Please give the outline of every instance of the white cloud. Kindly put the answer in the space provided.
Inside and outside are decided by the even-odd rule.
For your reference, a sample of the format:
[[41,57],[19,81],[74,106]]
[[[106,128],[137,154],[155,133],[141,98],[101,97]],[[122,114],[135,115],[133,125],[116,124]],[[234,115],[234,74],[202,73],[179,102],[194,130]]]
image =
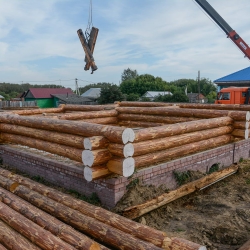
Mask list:
[[[0,72],[0,81],[13,81],[17,82],[29,80],[40,81],[38,80],[72,79],[77,78],[93,82],[108,82],[119,83],[122,71],[129,67],[137,70],[140,74],[147,73],[161,77],[165,80],[169,81],[180,78],[195,78],[199,69],[203,76],[212,80],[249,66],[249,62],[236,47],[226,36],[204,13],[194,1],[188,0],[163,0],[155,1],[149,0],[125,1],[105,0],[93,0],[93,24],[100,29],[94,54],[96,63],[99,68],[93,75],[84,71],[84,53],[76,33],[79,28],[85,29],[88,19],[89,1],[51,0],[47,1],[29,0],[24,1],[16,0],[0,0],[0,61],[1,65]],[[233,0],[207,0],[230,25],[242,36],[245,41],[250,43],[249,17],[250,2],[246,0],[237,1]],[[74,58],[62,64],[57,64],[45,71],[42,64],[40,70],[33,66],[31,62],[52,57]],[[73,85],[72,81],[64,84]]]

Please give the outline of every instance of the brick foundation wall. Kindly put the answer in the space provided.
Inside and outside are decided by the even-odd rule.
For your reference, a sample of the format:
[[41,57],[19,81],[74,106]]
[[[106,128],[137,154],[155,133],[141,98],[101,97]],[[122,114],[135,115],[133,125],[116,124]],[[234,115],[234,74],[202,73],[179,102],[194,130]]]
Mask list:
[[113,208],[115,205],[122,197],[125,194],[127,185],[136,178],[140,179],[144,184],[157,186],[164,185],[170,189],[176,188],[176,183],[173,174],[174,169],[177,171],[198,170],[202,172],[207,172],[211,167],[214,164],[220,163],[221,168],[226,167],[237,162],[242,158],[250,158],[250,140],[243,140],[238,142],[233,143],[220,147],[167,162],[139,170],[130,178],[121,177],[115,178],[108,178],[96,180],[88,183],[84,178],[83,173],[83,166],[79,163],[63,163],[47,157],[28,152],[6,145],[0,145],[0,155],[2,159],[2,163],[10,166],[26,173],[32,176],[40,176],[50,182],[68,189],[75,190],[83,194],[88,196],[95,192],[99,197],[103,205],[109,208]]

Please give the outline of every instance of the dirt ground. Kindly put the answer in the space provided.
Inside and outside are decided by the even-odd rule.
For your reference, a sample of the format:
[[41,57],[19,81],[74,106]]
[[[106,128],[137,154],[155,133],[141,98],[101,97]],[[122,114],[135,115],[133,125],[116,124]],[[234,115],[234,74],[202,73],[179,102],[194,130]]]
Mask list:
[[[151,212],[137,219],[137,221],[166,232],[170,236],[178,236],[207,246],[207,249],[214,250],[233,250],[237,249],[250,239],[250,158],[238,164],[240,167],[237,173],[203,190],[184,197]],[[120,213],[126,207],[142,203],[147,200],[154,198],[167,191],[163,186],[156,188],[152,186],[144,186],[140,183],[134,181],[127,193],[117,205],[114,211]]]

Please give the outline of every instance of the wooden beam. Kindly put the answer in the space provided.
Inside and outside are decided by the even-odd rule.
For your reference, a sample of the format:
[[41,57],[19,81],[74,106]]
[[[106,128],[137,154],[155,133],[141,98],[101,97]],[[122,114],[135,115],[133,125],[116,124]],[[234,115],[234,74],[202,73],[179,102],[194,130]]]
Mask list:
[[170,103],[154,102],[145,102],[129,101],[123,101],[119,103],[119,106],[124,107],[157,107],[168,106],[172,106],[175,105]]
[[[149,140],[133,143],[134,152],[134,156],[142,155],[167,149],[185,145],[190,143],[197,142],[204,140],[227,134],[230,134],[233,130],[233,126],[229,125],[230,126],[225,126],[217,128],[209,129],[204,130],[195,132],[188,133],[161,138],[160,138]],[[109,147],[112,145],[111,143]],[[113,153],[113,151],[110,152]]]
[[135,131],[135,138],[134,142],[138,142],[146,140],[150,140],[153,139],[166,137],[176,135],[187,133],[204,130],[207,129],[217,128],[218,127],[231,125],[234,121],[229,117],[219,117],[221,118],[204,119],[195,121],[183,122],[184,123],[171,124],[158,127],[143,129],[142,129]]
[[246,121],[235,121],[233,124],[234,128],[237,129],[249,129],[249,122],[248,121],[244,122]]
[[13,229],[1,220],[0,221],[0,242],[2,245],[0,248],[0,250],[9,249],[16,249],[35,250],[39,250],[41,249],[19,233]]
[[26,110],[12,111],[11,113],[17,114],[20,115],[31,115],[47,113],[59,113],[64,112],[64,106],[59,107],[61,108],[50,108],[40,109]]
[[88,181],[92,181],[97,179],[102,178],[111,174],[112,174],[106,166],[94,166],[92,167],[85,167],[84,170],[84,178]]
[[112,157],[111,153],[106,149],[98,149],[96,150],[83,150],[82,153],[82,161],[84,165],[89,167],[101,165],[108,162]]
[[101,246],[95,242],[85,235],[75,230],[71,227],[50,215],[37,208],[33,206],[29,203],[21,199],[13,194],[2,188],[0,188],[0,200],[12,209],[24,216],[38,225],[42,228],[44,228],[49,231],[54,235],[58,237],[62,240],[74,247],[78,249],[87,250],[91,249],[96,250],[100,250]]
[[105,137],[101,136],[92,136],[94,137],[84,138],[83,145],[84,145],[84,149],[89,150],[94,150],[107,148],[109,144],[109,142]]
[[131,128],[141,127],[145,128],[154,127],[165,125],[164,123],[149,122],[141,121],[120,121],[119,124],[119,126],[123,126]]
[[134,219],[147,213],[173,201],[184,196],[201,189],[218,181],[227,177],[232,174],[236,173],[238,169],[238,166],[232,165],[234,166],[229,167],[205,176],[195,181],[186,184],[182,186],[177,189],[164,194],[142,204],[126,208],[123,212],[123,215],[128,218],[133,219]]
[[187,104],[180,103],[176,104],[181,107],[179,108],[185,108],[202,109],[208,109],[225,110],[233,110],[246,111],[250,111],[250,109],[249,105],[235,104],[207,104],[191,103]]
[[76,120],[80,122],[82,122],[80,121],[89,123],[102,124],[110,124],[108,125],[112,124],[116,124],[117,122],[117,117],[104,117],[102,118],[83,119]]
[[1,133],[0,136],[2,140],[13,143],[23,145],[45,151],[50,153],[55,154],[74,160],[78,162],[82,162],[82,150],[77,148],[74,148],[69,146],[63,145],[56,143],[49,142],[24,136],[5,133]]
[[135,160],[131,157],[127,157],[129,158],[114,158],[108,161],[107,166],[110,172],[118,174],[122,176],[127,177],[131,176],[134,172],[135,168]]
[[247,129],[234,129],[232,133],[233,136],[245,139],[248,139],[249,137],[249,130]]
[[[122,249],[134,250],[135,246],[143,250],[160,250],[160,248],[148,242],[138,239],[133,236],[108,225],[90,217],[83,214],[60,203],[54,201],[31,190],[24,186],[19,185],[14,192],[15,194],[43,210],[49,213],[68,224],[81,231],[91,236],[95,239],[108,245],[116,249]],[[72,249],[67,247],[61,249]]]
[[66,243],[48,231],[42,228],[36,224],[15,211],[6,205],[1,202],[0,203],[0,216],[2,221],[3,221],[11,227],[31,241],[34,244],[42,248],[43,249],[52,249],[56,246],[60,249],[67,249],[71,250],[75,249],[74,247]]
[[189,154],[193,154],[202,151],[217,147],[224,145],[233,141],[234,139],[235,138],[230,135],[224,135],[214,138],[208,139],[192,143],[186,144],[185,145],[172,148],[165,150],[158,151],[134,157],[135,163],[135,167],[138,168],[152,165],[153,164],[179,157],[179,158]]
[[[81,29],[80,28],[77,32],[79,38],[83,48],[84,52],[85,52],[85,56],[87,63],[89,63],[92,69],[92,71],[96,70],[97,68],[95,64],[93,54],[92,54],[85,37]],[[86,68],[85,70],[87,70]]]
[[109,109],[114,109],[118,106],[116,104],[102,105],[78,105],[70,104],[66,104],[64,109],[66,110],[64,111],[99,111]]
[[167,107],[117,107],[116,110],[120,113],[138,114],[151,115],[176,116],[185,117],[192,117],[205,119],[210,118],[216,118],[228,116],[238,121],[249,121],[250,117],[250,115],[249,111],[238,111],[218,110],[196,109],[171,108]]
[[[92,54],[93,55],[94,50],[98,34],[99,30],[98,28],[92,27],[90,34],[90,37],[88,42],[88,46],[90,49],[90,51]],[[86,64],[84,70],[89,70],[89,69],[91,65],[91,63],[87,61],[87,59],[85,56],[85,60]]]
[[152,243],[157,246],[166,249],[170,249],[163,246],[167,246],[171,240],[170,237],[167,237],[166,233],[136,222],[119,215],[115,214],[108,210],[90,204],[82,200],[76,199],[69,195],[44,185],[36,182],[27,178],[13,173],[5,169],[0,168],[0,175],[1,175],[27,187],[32,190],[41,194],[53,200],[61,203],[86,215],[109,225],[120,230],[133,235],[138,238]]
[[47,119],[41,118],[27,117],[8,114],[4,113],[5,114],[0,114],[0,122],[5,123],[23,126],[41,129],[54,131],[73,134],[80,135],[87,137],[95,136],[100,135],[105,137],[109,140],[113,142],[126,144],[128,142],[133,142],[135,137],[134,131],[129,128],[122,128],[113,126],[90,123],[74,121],[75,122],[65,120]]
[[80,149],[84,149],[83,142],[85,137],[79,135],[75,135],[67,133],[63,133],[41,129],[31,128],[28,127],[9,124],[4,123],[0,123],[0,131],[4,133],[13,134],[29,137],[42,140],[51,142],[64,145],[69,146]]
[[134,114],[127,114],[123,113],[118,115],[118,121],[122,122],[123,121],[138,121],[162,123],[172,124],[181,122],[185,122],[189,121],[198,120],[198,118],[186,117],[178,117],[170,116],[172,117],[157,115],[152,115]]
[[123,144],[111,143],[110,143],[108,147],[108,149],[111,153],[113,155],[128,158],[126,157],[130,157],[134,155],[134,147],[132,143],[128,143],[124,145]]
[[59,119],[68,120],[75,120],[84,119],[99,118],[112,117],[116,117],[118,113],[114,108],[113,110],[109,110],[95,111],[82,112],[76,113],[70,113],[59,115],[58,114]]

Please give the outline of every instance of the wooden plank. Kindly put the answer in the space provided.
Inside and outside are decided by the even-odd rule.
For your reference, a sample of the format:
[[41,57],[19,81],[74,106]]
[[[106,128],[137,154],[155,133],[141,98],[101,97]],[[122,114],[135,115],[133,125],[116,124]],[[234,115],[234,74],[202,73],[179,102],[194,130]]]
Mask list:
[[182,186],[177,189],[164,194],[142,204],[126,208],[123,212],[123,215],[128,218],[133,219],[134,219],[162,206],[184,196],[201,189],[218,181],[227,177],[232,174],[236,173],[238,169],[238,166],[232,165],[234,166],[229,167],[205,176],[195,181],[186,184]]

